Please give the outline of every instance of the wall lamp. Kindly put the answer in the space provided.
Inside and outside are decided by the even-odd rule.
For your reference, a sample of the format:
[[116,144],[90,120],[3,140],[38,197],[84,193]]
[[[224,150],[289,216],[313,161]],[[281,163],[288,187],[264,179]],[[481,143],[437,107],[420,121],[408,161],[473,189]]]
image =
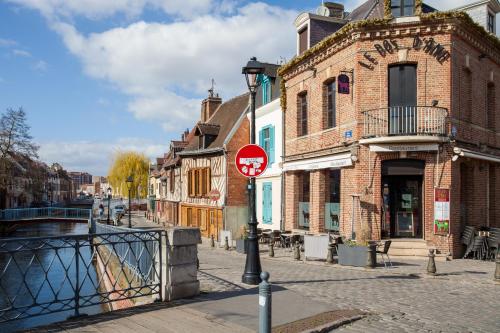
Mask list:
[[457,161],[459,157],[463,157],[464,155],[464,153],[461,148],[455,147],[453,149],[454,156],[453,154],[452,159],[453,162]]

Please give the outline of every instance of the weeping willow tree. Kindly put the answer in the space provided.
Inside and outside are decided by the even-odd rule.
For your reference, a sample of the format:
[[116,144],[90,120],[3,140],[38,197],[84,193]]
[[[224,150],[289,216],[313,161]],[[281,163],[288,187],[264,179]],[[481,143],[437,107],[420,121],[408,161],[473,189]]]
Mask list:
[[147,187],[149,167],[149,159],[144,154],[131,151],[127,151],[125,152],[119,152],[114,155],[112,164],[108,174],[108,180],[114,190],[114,194],[124,197],[128,197],[127,177],[132,176],[133,178],[133,182],[131,188],[131,197],[134,198],[138,197],[143,199],[147,194]]

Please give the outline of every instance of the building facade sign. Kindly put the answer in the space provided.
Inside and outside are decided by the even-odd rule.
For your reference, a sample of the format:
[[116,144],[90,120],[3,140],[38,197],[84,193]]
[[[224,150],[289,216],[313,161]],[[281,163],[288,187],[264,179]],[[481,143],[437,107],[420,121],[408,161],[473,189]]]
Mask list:
[[450,210],[450,190],[441,188],[435,188],[434,209],[434,234],[441,235],[447,235],[449,232]]
[[338,168],[352,166],[351,154],[341,154],[332,156],[313,159],[290,162],[284,164],[284,171],[313,170],[323,169]]
[[338,93],[341,94],[349,94],[350,92],[350,81],[349,76],[346,75],[346,74],[342,74],[338,76]]
[[[450,52],[442,45],[438,43],[432,38],[421,38],[417,35],[415,35],[413,41],[412,47],[406,47],[400,46],[396,40],[393,39],[389,40],[387,39],[380,43],[373,44],[375,49],[381,57],[385,58],[388,54],[392,54],[402,49],[408,49],[421,50],[435,58],[438,62],[442,64],[448,60],[451,56]],[[367,60],[357,62],[362,66],[373,71],[374,66],[378,64],[378,60],[369,52],[365,52],[363,56]]]
[[381,144],[379,145],[370,145],[370,151],[375,152],[399,152],[420,151],[438,151],[438,144],[415,144],[411,145],[403,144]]

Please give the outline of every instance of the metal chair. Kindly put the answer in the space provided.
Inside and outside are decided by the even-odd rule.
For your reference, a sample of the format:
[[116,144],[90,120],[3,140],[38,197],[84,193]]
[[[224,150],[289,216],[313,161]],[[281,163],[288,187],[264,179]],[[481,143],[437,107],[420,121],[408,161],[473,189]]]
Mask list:
[[281,248],[282,244],[281,235],[281,231],[279,230],[273,230],[272,235],[272,240],[271,240],[273,244],[278,244]]
[[384,256],[384,254],[387,258],[391,268],[393,267],[392,262],[388,254],[389,249],[392,241],[390,240],[388,240],[384,242],[383,249],[381,250],[377,250],[376,253],[380,255],[383,261],[385,269],[386,267],[387,269],[387,264],[385,259]]

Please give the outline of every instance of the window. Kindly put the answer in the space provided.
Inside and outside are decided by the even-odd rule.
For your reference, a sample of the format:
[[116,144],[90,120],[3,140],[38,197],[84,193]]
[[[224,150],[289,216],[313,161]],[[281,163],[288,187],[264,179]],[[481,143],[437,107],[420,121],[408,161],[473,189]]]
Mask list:
[[271,89],[271,82],[268,76],[264,75],[263,75],[261,79],[262,95],[262,104],[264,105],[270,102],[272,98]]
[[326,103],[325,124],[325,129],[332,128],[336,126],[336,82],[333,80],[325,85],[326,99]]
[[493,13],[488,12],[487,24],[487,28],[488,32],[493,33],[494,35],[495,31],[495,15],[491,14]]
[[414,15],[415,5],[415,0],[391,0],[391,10],[393,17],[412,16]]
[[170,172],[170,192],[173,193],[175,188],[175,169],[171,169]]
[[268,157],[268,163],[270,164],[274,163],[275,157],[274,158],[275,145],[274,126],[270,125],[265,127],[259,132],[259,145],[265,150]]
[[298,33],[298,37],[299,41],[298,40],[299,48],[299,55],[305,52],[308,48],[308,28],[306,25],[306,27],[299,31]]
[[210,168],[200,168],[194,169],[189,170],[188,175],[188,193],[189,197],[206,197],[209,192],[210,192],[211,188],[211,179]]
[[328,199],[330,203],[340,203],[340,174],[341,174],[340,170],[336,169],[334,170],[330,170],[329,173],[329,198],[326,199]]
[[468,68],[464,68],[463,72],[462,87],[462,91],[460,97],[462,100],[462,106],[463,110],[462,115],[462,120],[470,122],[472,121],[472,109],[473,105],[472,100],[472,96],[473,92],[472,87],[472,72]]
[[338,168],[334,170],[327,170],[327,182],[325,204],[325,229],[330,230],[339,231],[340,227],[340,204],[341,176],[341,172]]
[[494,85],[490,83],[487,87],[486,102],[487,112],[486,117],[487,115],[487,127],[492,130],[495,130],[496,128],[495,110],[496,106],[495,91],[495,85]]
[[298,100],[298,136],[303,136],[308,134],[308,116],[307,107],[308,109],[307,102],[307,93],[304,93],[299,95]]
[[306,202],[307,204],[310,200],[310,172],[303,172],[302,177],[302,181],[301,202]]

